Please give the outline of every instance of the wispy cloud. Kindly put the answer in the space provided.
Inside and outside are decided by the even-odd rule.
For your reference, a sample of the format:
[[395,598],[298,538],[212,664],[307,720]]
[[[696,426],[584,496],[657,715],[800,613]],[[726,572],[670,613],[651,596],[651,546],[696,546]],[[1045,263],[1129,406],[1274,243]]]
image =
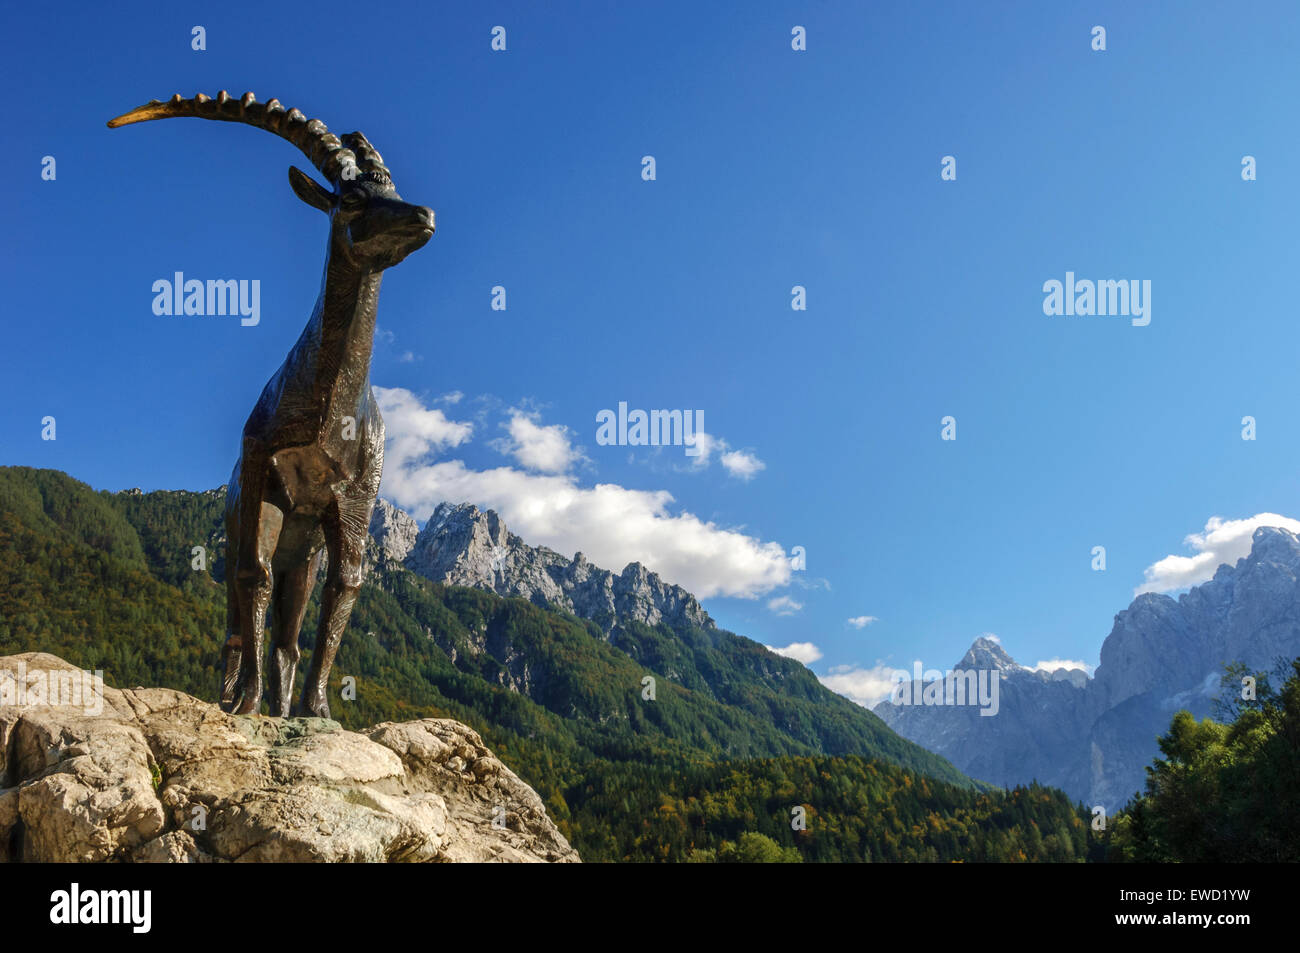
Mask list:
[[786,594],[767,601],[767,608],[778,615],[783,616],[787,616],[795,614],[803,609],[804,604],[795,600]]
[[[376,326],[374,336],[378,349],[386,353],[394,350],[396,346],[397,335],[386,327]],[[409,349],[404,349],[394,357],[398,363],[413,363],[422,360],[421,356]]]
[[1082,661],[1063,659],[1051,659],[1039,661],[1030,670],[1050,673],[1060,669],[1079,670],[1091,675],[1093,667]]
[[795,642],[783,647],[765,646],[769,650],[779,655],[794,659],[806,665],[810,664],[822,658],[822,652],[816,645],[810,642]]
[[889,697],[895,683],[893,677],[896,671],[895,667],[878,662],[875,666],[870,668],[846,665],[832,667],[827,674],[819,679],[826,687],[865,707],[871,707]]
[[847,620],[847,624],[852,627],[858,629],[863,629],[874,622],[878,621],[877,617],[866,615],[859,615],[861,616],[852,617]]
[[720,457],[720,461],[724,468],[733,476],[746,481],[751,479],[766,466],[763,462],[749,452],[736,450],[722,453]]
[[730,475],[744,481],[749,481],[766,468],[766,464],[751,451],[732,449],[726,440],[718,436],[702,431],[696,435],[696,448],[699,452],[692,457],[688,469],[698,471],[707,469],[716,458]]

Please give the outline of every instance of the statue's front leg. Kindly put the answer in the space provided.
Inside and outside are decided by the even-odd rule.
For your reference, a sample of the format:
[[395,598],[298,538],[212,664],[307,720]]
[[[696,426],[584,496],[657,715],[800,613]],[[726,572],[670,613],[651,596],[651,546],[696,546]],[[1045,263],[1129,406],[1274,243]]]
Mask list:
[[[232,712],[238,699],[240,683],[239,675],[242,669],[242,637],[240,633],[240,611],[237,585],[233,572],[228,570],[226,579],[227,597],[227,636],[220,653],[219,662],[220,687],[219,694],[219,707],[226,712]],[[229,563],[232,567],[234,563],[232,558]]]

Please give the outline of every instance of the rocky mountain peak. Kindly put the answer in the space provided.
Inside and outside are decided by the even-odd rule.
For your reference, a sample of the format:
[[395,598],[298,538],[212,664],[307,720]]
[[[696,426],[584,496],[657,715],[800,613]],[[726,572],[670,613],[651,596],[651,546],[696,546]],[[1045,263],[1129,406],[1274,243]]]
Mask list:
[[435,582],[480,588],[502,595],[524,598],[544,607],[561,610],[598,622],[608,639],[614,636],[621,623],[634,620],[652,626],[664,622],[673,627],[690,625],[713,629],[713,621],[688,591],[665,582],[640,562],[631,562],[617,574],[594,565],[579,551],[571,560],[546,547],[532,546],[513,534],[494,510],[481,511],[471,503],[441,503],[435,508],[424,528],[419,532],[403,562],[408,569]]
[[1228,588],[1259,584],[1265,577],[1276,576],[1283,580],[1295,580],[1300,571],[1300,536],[1283,527],[1261,526],[1252,533],[1252,547],[1248,555],[1238,560],[1235,564],[1223,563],[1219,565],[1212,579],[1180,596],[1177,602],[1181,602],[1194,593],[1199,593],[1203,596],[1213,593],[1222,594]]
[[967,652],[954,668],[959,669],[968,669],[991,670],[1001,672],[1024,671],[1023,666],[1019,665],[1002,647],[1000,643],[988,637],[982,636],[974,641]]
[[373,555],[391,563],[401,563],[413,549],[419,530],[418,522],[412,516],[394,506],[387,500],[380,498],[376,500],[369,528],[369,533],[375,545]]
[[1236,568],[1238,572],[1251,565],[1258,567],[1268,564],[1282,569],[1294,577],[1300,566],[1300,536],[1282,527],[1261,526],[1255,530],[1252,537],[1252,548],[1250,554],[1244,560],[1239,560]]
[[1062,667],[1045,674],[1050,682],[1066,682],[1080,689],[1086,688],[1090,678],[1085,671],[1075,668],[1066,668]]
[[465,532],[485,538],[499,541],[505,532],[504,524],[493,510],[483,512],[471,503],[452,504],[444,502],[436,506],[426,525],[426,530],[436,533],[446,527],[450,527],[459,532]]

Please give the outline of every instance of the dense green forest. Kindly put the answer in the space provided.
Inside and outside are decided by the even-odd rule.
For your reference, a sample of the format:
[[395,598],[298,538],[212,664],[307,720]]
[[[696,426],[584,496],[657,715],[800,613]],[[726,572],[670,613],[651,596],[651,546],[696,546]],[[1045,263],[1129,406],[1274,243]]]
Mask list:
[[[837,862],[1035,861],[1068,862],[1087,859],[1089,837],[1084,814],[1059,791],[1034,785],[1009,791],[983,792],[935,781],[889,764],[858,757],[816,756],[691,765],[684,770],[633,763],[614,764],[568,793],[576,840],[601,857],[625,860],[698,861],[742,860],[747,835],[760,835],[784,853],[768,859]],[[628,818],[630,822],[587,829],[591,819]]]
[[1242,679],[1249,674],[1241,664],[1226,667],[1216,719],[1195,720],[1187,711],[1178,712],[1159,744],[1163,756],[1147,769],[1146,792],[1134,799],[1114,821],[1112,832],[1104,839],[1106,860],[1122,862],[1300,862],[1300,658],[1278,667],[1283,687],[1275,691],[1269,673],[1255,672],[1255,698],[1242,699]]
[[[1078,860],[1086,854],[1087,816],[1058,792],[1035,787],[997,792],[964,778],[947,762],[894,735],[872,714],[824,691],[808,670],[731,633],[630,626],[617,648],[589,621],[477,590],[438,585],[398,567],[378,566],[364,586],[333,673],[332,714],[348,728],[429,716],[454,717],[477,729],[499,757],[540,793],[557,823],[586,860],[1029,860]],[[215,697],[217,656],[224,631],[222,492],[99,493],[57,471],[0,467],[0,654],[47,650],[85,668],[100,669],[114,686],[165,685],[208,699]],[[300,640],[310,652],[317,622],[314,598]],[[338,687],[344,675],[357,680],[357,700],[339,701]],[[642,700],[642,678],[658,680],[655,701]],[[803,806],[806,830],[793,829],[791,810]]]

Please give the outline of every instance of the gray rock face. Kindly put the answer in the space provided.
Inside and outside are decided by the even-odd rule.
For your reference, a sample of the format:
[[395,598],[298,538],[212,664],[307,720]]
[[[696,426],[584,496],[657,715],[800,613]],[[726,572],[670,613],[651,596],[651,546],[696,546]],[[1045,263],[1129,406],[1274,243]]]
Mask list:
[[638,562],[631,563],[618,574],[596,567],[580,552],[571,560],[545,547],[531,547],[509,531],[495,511],[481,512],[472,504],[443,504],[437,506],[404,562],[407,568],[438,583],[481,588],[503,596],[518,596],[547,608],[559,609],[596,622],[608,638],[616,639],[619,623],[634,620],[652,626],[662,621],[674,626],[689,624],[708,629],[715,628],[712,620],[689,591],[664,582]]
[[[100,714],[67,705],[11,704],[0,707],[0,861],[103,862],[578,861],[578,857],[549,819],[538,795],[491,754],[474,731],[448,718],[382,724],[358,734],[324,719],[235,717],[183,693],[165,689],[105,690]],[[36,673],[77,670],[51,654],[29,653],[0,658],[0,672],[22,673],[30,684]]]
[[369,540],[367,546],[367,554],[369,563],[384,562],[390,564],[400,564],[412,550],[419,532],[418,522],[410,515],[394,506],[383,498],[378,498],[375,504],[369,527]]
[[979,639],[958,666],[996,668],[1001,674],[999,715],[981,718],[976,708],[948,706],[896,706],[887,701],[874,709],[896,732],[949,759],[968,775],[1004,786],[1038,780],[1060,787],[1072,796],[1114,812],[1144,786],[1144,768],[1160,755],[1156,739],[1167,730],[1174,712],[1185,708],[1198,718],[1210,716],[1224,664],[1241,661],[1254,670],[1272,671],[1279,658],[1291,659],[1300,654],[1300,538],[1283,528],[1257,529],[1250,555],[1233,566],[1221,565],[1212,579],[1177,598],[1145,593],[1117,615],[1111,632],[1104,642],[1094,678],[1061,669],[1049,675],[1016,666],[997,644]]
[[896,705],[887,700],[873,709],[894,731],[951,760],[963,772],[978,779],[1008,785],[1035,780],[1057,786],[1078,797],[1076,777],[1070,772],[1075,762],[1065,754],[1077,746],[1080,727],[1086,719],[1087,699],[1079,680],[1088,681],[1085,673],[1033,671],[1016,663],[1000,645],[986,638],[977,639],[953,670],[997,673],[999,684],[997,715],[984,716],[977,705],[959,706]]

